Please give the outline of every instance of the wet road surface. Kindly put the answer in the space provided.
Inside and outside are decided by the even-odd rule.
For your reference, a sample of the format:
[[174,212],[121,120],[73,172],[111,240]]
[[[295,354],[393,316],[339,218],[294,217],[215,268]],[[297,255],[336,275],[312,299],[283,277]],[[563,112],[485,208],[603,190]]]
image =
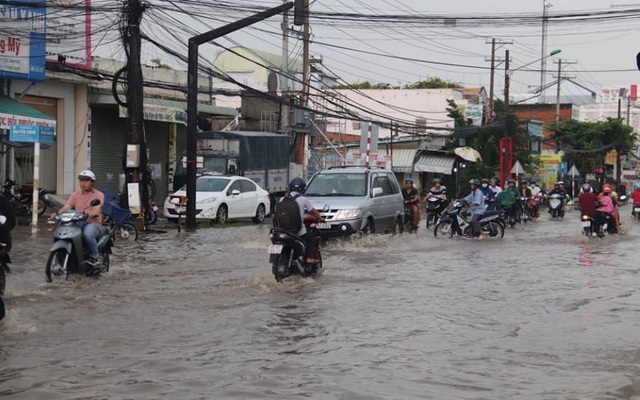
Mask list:
[[540,221],[506,230],[503,240],[436,239],[422,228],[417,235],[377,236],[328,243],[323,250],[325,272],[316,279],[291,279],[277,285],[267,263],[268,225],[247,225],[178,234],[175,229],[162,234],[149,234],[136,243],[115,245],[111,271],[98,279],[75,277],[66,282],[45,283],[44,270],[51,235],[46,226],[34,237],[25,226],[16,230],[12,255],[14,273],[8,276],[7,295],[8,317],[0,323],[0,398],[12,399],[456,399],[640,399],[640,260],[637,254],[640,225],[630,219],[629,205],[621,209],[625,234],[600,240],[582,238],[577,212],[569,212],[564,221],[551,221],[546,213]]

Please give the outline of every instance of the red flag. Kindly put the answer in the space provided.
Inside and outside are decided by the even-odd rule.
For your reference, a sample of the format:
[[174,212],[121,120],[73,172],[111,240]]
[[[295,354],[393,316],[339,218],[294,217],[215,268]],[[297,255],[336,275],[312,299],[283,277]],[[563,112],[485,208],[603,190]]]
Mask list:
[[635,102],[637,99],[637,92],[638,86],[634,84],[635,85],[631,85],[630,96],[630,100]]

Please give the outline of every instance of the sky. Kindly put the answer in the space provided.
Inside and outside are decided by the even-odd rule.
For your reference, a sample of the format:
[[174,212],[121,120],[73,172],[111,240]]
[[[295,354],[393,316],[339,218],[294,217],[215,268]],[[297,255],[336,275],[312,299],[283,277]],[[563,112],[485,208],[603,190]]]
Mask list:
[[[640,50],[640,0],[635,4],[628,0],[447,0],[311,0],[311,54],[322,58],[327,71],[336,75],[343,82],[380,82],[401,85],[435,77],[470,87],[489,87],[491,39],[507,43],[497,45],[496,56],[503,61],[506,49],[510,51],[511,93],[524,93],[541,84],[542,14],[545,3],[550,21],[547,26],[547,52],[560,48],[561,54],[546,58],[545,83],[557,79],[557,59],[563,59],[563,74],[599,93],[603,86],[627,86],[640,82],[640,73],[636,65],[636,55]],[[257,7],[274,7],[282,4],[282,0],[229,0],[211,3],[203,0],[201,11],[189,11],[190,4],[197,9],[198,0],[181,3],[188,17],[183,14],[170,19],[167,13],[157,12],[146,15],[143,29],[157,40],[186,55],[186,37],[219,27],[254,13]],[[203,45],[200,51],[203,63],[212,63],[216,55],[226,47],[243,46],[282,54],[281,17],[277,16],[229,35],[216,42],[221,46]],[[143,61],[149,63],[152,58],[158,58],[179,69],[187,68],[159,49],[146,43],[143,47]],[[504,85],[504,63],[498,61],[495,74],[495,93],[500,98]],[[300,57],[302,50],[301,42],[293,32],[289,44],[291,58]],[[563,95],[584,94],[583,90],[563,86]],[[613,12],[622,13],[623,18],[603,20]],[[393,19],[364,18],[362,14],[371,16],[392,15]],[[591,20],[568,18],[572,15],[582,16],[592,14]],[[114,56],[119,51],[111,49],[103,56]],[[432,18],[416,20],[416,15],[425,15]],[[149,0],[167,4],[167,0]]]

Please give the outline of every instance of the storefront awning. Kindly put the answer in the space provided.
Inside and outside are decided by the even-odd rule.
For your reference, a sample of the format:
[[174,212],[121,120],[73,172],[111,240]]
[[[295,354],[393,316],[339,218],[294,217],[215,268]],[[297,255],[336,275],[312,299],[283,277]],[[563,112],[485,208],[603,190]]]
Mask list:
[[13,125],[28,125],[49,126],[56,127],[56,119],[29,106],[4,95],[0,95],[0,129],[9,129]]
[[413,169],[414,161],[416,155],[417,149],[394,149],[392,153],[392,171],[398,173],[411,173]]
[[443,174],[450,175],[456,160],[456,158],[451,156],[432,154],[422,154],[415,164],[414,169],[417,172],[427,172]]

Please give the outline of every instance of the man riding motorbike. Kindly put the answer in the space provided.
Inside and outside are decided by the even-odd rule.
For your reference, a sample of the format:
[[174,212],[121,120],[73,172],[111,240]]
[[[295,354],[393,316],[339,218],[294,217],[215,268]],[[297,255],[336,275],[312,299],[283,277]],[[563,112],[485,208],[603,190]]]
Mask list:
[[[554,184],[554,188],[548,193],[548,195],[552,195],[556,194],[561,196],[561,204],[559,212],[559,216],[562,217],[564,216],[564,208],[566,201],[566,193],[563,186],[563,182],[559,181]],[[548,213],[552,213],[551,208],[549,208]]]
[[483,178],[481,181],[481,185],[480,189],[485,197],[485,208],[487,211],[491,211],[495,210],[495,200],[496,194],[489,185],[489,179]]
[[[318,222],[323,222],[324,218],[320,214],[313,206],[309,200],[303,194],[306,187],[306,184],[302,178],[297,177],[292,179],[289,185],[290,196],[293,197],[298,205],[300,212],[300,219],[304,220],[305,214],[309,214],[318,219]],[[305,241],[305,259],[307,264],[315,264],[317,260],[308,258],[314,244],[314,238],[311,232],[307,231],[306,227],[303,222],[300,229],[296,234]]]
[[640,207],[640,182],[636,182],[634,185],[634,191],[633,191],[631,196],[633,205],[632,212],[632,216],[636,217],[634,209]]
[[414,230],[418,230],[420,219],[420,215],[418,207],[420,200],[417,188],[415,188],[413,179],[409,177],[405,181],[405,186],[402,191],[403,196],[405,205],[408,205],[411,209],[413,225],[414,225]]
[[580,206],[581,215],[587,215],[595,218],[597,206],[598,206],[598,196],[594,193],[590,184],[588,183],[584,183],[581,188],[581,192],[578,196],[578,202]]
[[470,223],[474,236],[477,236],[478,240],[484,239],[484,237],[479,220],[483,215],[485,211],[485,197],[480,189],[480,181],[477,179],[471,179],[469,182],[471,190],[470,194],[464,198],[469,207],[472,218]]
[[[86,263],[93,267],[97,265],[98,261],[98,238],[102,224],[102,207],[104,203],[104,194],[94,188],[96,177],[92,171],[88,170],[82,170],[78,177],[80,190],[73,193],[69,198],[64,206],[58,210],[57,214],[61,214],[67,210],[74,209],[78,211],[85,212],[89,215],[86,221],[79,221],[82,231],[83,238],[89,250],[89,256]],[[98,199],[101,203],[96,206],[90,206],[91,200]],[[55,212],[51,214],[51,219],[55,218],[56,214]]]

